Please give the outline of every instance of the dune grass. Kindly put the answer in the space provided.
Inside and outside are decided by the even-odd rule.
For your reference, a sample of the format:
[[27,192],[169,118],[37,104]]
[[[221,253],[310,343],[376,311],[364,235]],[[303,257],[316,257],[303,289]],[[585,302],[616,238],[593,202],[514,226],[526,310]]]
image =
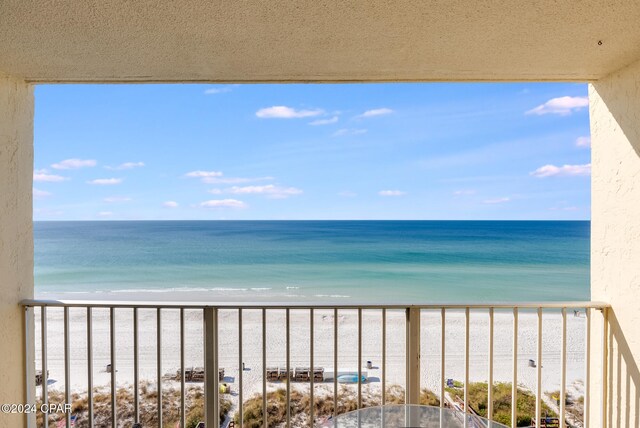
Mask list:
[[[511,426],[511,410],[512,402],[511,391],[512,387],[511,383],[495,383],[493,386],[493,414],[491,419],[504,425]],[[527,390],[518,388],[517,400],[516,404],[517,408],[517,427],[526,427],[531,426],[535,413],[535,408],[536,402],[535,395]],[[488,419],[487,411],[488,393],[487,383],[477,382],[479,383],[470,383],[468,392],[469,398],[469,406],[479,415]],[[464,395],[463,388],[459,387],[445,389],[451,395],[463,399]],[[542,405],[542,416],[557,417],[557,414],[543,402]]]

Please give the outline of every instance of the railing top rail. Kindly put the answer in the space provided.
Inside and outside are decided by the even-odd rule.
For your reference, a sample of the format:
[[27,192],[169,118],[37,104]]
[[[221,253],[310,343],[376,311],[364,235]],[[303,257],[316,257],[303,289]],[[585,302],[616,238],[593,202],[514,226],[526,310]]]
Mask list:
[[117,300],[113,301],[103,300],[58,300],[27,299],[20,302],[23,307],[54,307],[135,308],[200,309],[207,308],[230,309],[347,309],[405,309],[409,308],[430,309],[487,309],[491,308],[498,309],[529,309],[546,308],[550,309],[573,308],[586,308],[603,309],[611,306],[607,303],[595,301],[560,301],[538,302],[503,302],[469,303],[427,303],[423,304],[409,303],[369,304],[365,303],[323,302],[316,303],[310,302],[205,302],[149,301],[139,300],[127,301]]

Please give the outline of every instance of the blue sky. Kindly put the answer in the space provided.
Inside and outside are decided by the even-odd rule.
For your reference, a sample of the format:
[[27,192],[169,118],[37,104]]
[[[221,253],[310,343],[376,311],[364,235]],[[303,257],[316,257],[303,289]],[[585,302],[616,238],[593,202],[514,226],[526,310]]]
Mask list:
[[179,85],[43,85],[36,88],[34,204],[34,220],[223,219],[588,219],[590,215],[590,144],[586,84],[403,84]]

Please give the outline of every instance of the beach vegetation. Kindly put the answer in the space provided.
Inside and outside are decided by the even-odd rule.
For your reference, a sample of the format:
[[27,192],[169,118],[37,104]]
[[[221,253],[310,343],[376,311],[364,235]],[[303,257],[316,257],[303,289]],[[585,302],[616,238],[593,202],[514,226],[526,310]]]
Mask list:
[[[267,426],[277,426],[285,423],[287,418],[286,389],[281,388],[267,393]],[[309,393],[292,388],[290,392],[290,416],[293,426],[301,426],[307,424],[311,406]],[[243,426],[250,428],[259,428],[263,427],[262,394],[256,394],[244,402],[243,409]],[[314,397],[314,417],[320,420],[327,418],[334,414],[334,399],[332,393],[323,393]],[[341,414],[358,409],[357,393],[354,389],[343,385],[338,392],[338,402],[337,413]],[[404,404],[405,397],[404,388],[398,385],[393,385],[386,389],[385,404]],[[420,397],[421,404],[426,405],[439,406],[439,399],[433,392],[427,389],[422,389]],[[362,407],[370,407],[382,405],[380,394],[363,393],[362,400]],[[239,414],[235,414],[235,423],[239,424]]]
[[[575,397],[574,395],[567,391],[565,397],[565,408],[568,420],[570,418],[576,421],[584,421],[584,396]],[[555,403],[559,406],[560,404],[560,391],[556,390],[545,394]]]
[[[144,381],[140,383],[139,394],[139,420],[142,426],[158,426],[157,409],[157,390],[151,383]],[[186,389],[185,418],[188,428],[195,427],[199,422],[204,420],[204,394],[202,386],[191,386]],[[110,426],[111,420],[111,393],[109,387],[94,388],[93,400],[95,426]],[[175,388],[163,388],[162,395],[163,423],[164,427],[174,427],[180,419],[180,390]],[[126,426],[133,426],[135,412],[132,386],[123,386],[116,391],[116,405],[119,424]],[[75,428],[88,428],[88,398],[86,392],[82,394],[74,393],[71,398],[71,414],[76,416]],[[54,404],[65,403],[64,391],[50,390],[48,393],[49,403]],[[227,419],[231,406],[231,402],[223,397],[220,401],[220,423]],[[49,415],[50,426],[66,417],[63,413]],[[36,413],[36,426],[43,426],[43,415],[40,411]],[[36,404],[38,409],[42,401],[40,397]]]
[[[503,382],[493,384],[493,414],[491,418],[487,414],[488,392],[487,383],[479,382],[469,384],[468,393],[469,407],[480,416],[491,419],[507,426],[511,426],[512,387],[511,383]],[[535,413],[536,399],[534,394],[527,390],[522,388],[518,388],[517,400],[516,404],[517,408],[517,427],[526,427],[531,426]],[[451,396],[461,400],[465,397],[463,388],[451,387],[445,389]],[[548,406],[542,401],[542,417],[546,416],[556,418],[557,414]]]

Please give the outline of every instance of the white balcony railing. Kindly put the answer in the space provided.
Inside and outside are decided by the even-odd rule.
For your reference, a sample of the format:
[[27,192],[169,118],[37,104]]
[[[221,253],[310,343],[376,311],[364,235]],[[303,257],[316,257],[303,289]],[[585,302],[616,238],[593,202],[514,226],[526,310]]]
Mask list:
[[[355,381],[350,387],[355,395],[357,408],[363,407],[363,313],[366,317],[366,331],[376,330],[377,353],[367,349],[367,359],[373,354],[379,359],[379,404],[387,403],[391,361],[396,373],[404,371],[404,402],[419,405],[422,374],[437,380],[439,405],[444,407],[448,399],[446,391],[447,373],[461,374],[463,397],[457,405],[465,412],[474,413],[468,404],[471,359],[484,358],[481,374],[474,373],[490,385],[506,379],[496,379],[496,336],[505,341],[504,321],[495,332],[496,316],[511,323],[510,356],[501,355],[497,363],[511,365],[511,403],[517,402],[519,376],[523,363],[531,362],[527,376],[535,375],[535,411],[531,424],[540,428],[544,397],[543,364],[559,364],[558,426],[566,427],[567,359],[583,361],[584,403],[584,423],[571,416],[573,425],[588,426],[590,406],[589,392],[592,367],[591,342],[593,313],[600,311],[599,321],[606,325],[607,304],[595,302],[488,304],[378,305],[283,304],[226,304],[24,300],[27,367],[25,380],[29,393],[28,402],[35,403],[38,397],[45,406],[50,400],[49,377],[64,378],[64,403],[72,403],[74,397],[86,394],[86,426],[126,426],[141,420],[141,380],[154,376],[156,392],[155,419],[158,427],[164,427],[163,376],[163,344],[165,340],[177,341],[178,356],[171,354],[167,360],[177,374],[173,382],[179,385],[178,423],[186,428],[186,368],[201,361],[203,366],[204,420],[207,427],[220,426],[220,376],[221,356],[236,388],[233,400],[237,414],[244,415],[245,398],[244,394],[245,360],[255,361],[260,369],[261,412],[268,408],[268,385],[275,372],[268,369],[267,343],[270,335],[284,345],[284,361],[277,376],[286,392],[285,427],[300,426],[293,418],[291,403],[294,364],[308,366],[306,393],[310,402],[307,421],[313,427],[323,422],[315,413],[314,384],[320,381],[331,393],[333,417],[341,412],[338,374],[351,372]],[[96,363],[110,364],[106,385],[110,399],[110,418],[95,422]],[[120,382],[120,388],[128,388],[133,397],[133,414],[122,416],[117,404],[119,367],[133,372],[132,383]],[[576,331],[584,335],[579,348],[568,351],[567,311],[580,318]],[[292,314],[307,314],[308,343],[292,343],[291,329],[300,327],[300,319],[292,320]],[[543,317],[553,315],[552,329],[560,328],[559,344],[543,342]],[[38,426],[65,425],[71,427],[72,414],[66,413],[38,418]],[[455,323],[464,336],[456,339],[464,346],[451,352],[446,341],[449,322]],[[132,352],[117,356],[117,339],[124,336],[132,342]],[[272,325],[267,318],[272,313],[278,314],[285,334],[268,332]],[[486,353],[471,352],[470,341],[478,338],[486,343]],[[155,315],[155,329],[141,326],[140,315],[143,311],[147,322],[152,311]],[[71,317],[84,323],[82,341],[71,327]],[[332,365],[326,376],[314,377],[318,362]],[[71,382],[71,375],[86,378],[85,388],[75,389]],[[517,343],[523,331],[518,316],[525,313],[527,323],[524,343]],[[389,317],[399,321],[404,334],[390,331]],[[493,415],[493,388],[488,388],[487,415]],[[304,348],[305,362],[298,356],[292,359],[292,345]],[[63,344],[61,354],[54,358],[48,352],[52,344]],[[355,367],[344,368],[344,354],[355,358]],[[109,337],[97,349],[94,339],[99,332]],[[354,320],[339,331],[341,316],[352,316]],[[511,426],[517,426],[517,406],[511,406]],[[150,376],[146,361],[155,359],[155,373]],[[249,334],[262,345],[249,347],[246,341]],[[221,336],[220,331],[228,333],[235,328],[235,341]],[[260,355],[247,356],[245,348],[261,349]],[[36,426],[36,415],[28,414],[27,426]],[[255,318],[247,330],[242,319],[249,316]],[[470,324],[471,317],[484,317],[481,323]],[[316,325],[318,316],[323,316],[320,333]],[[99,327],[95,322],[98,311],[103,322]],[[262,426],[268,427],[268,417],[262,417]],[[239,417],[237,426],[243,427],[244,417]],[[544,346],[559,352],[544,353]],[[606,367],[596,371],[606,377]],[[601,339],[606,350],[606,332]],[[606,354],[599,361],[606,366]],[[326,346],[313,349],[320,341]],[[190,352],[193,346],[203,351]]]

